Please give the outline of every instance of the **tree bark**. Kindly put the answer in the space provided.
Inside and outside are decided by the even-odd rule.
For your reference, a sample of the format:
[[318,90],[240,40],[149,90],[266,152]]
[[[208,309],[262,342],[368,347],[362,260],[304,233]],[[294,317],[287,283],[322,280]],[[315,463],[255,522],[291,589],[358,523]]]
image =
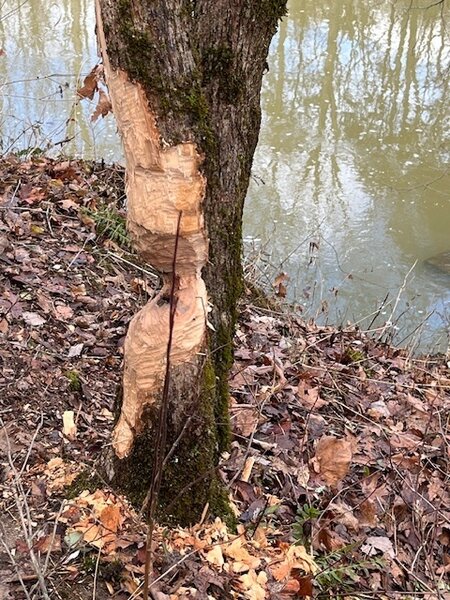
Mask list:
[[[97,32],[114,113],[123,143],[126,162],[128,210],[127,223],[136,252],[162,274],[163,288],[132,320],[126,339],[123,395],[113,436],[114,457],[111,473],[112,481],[138,504],[145,498],[151,476],[153,440],[164,381],[166,351],[169,332],[169,291],[175,276],[176,311],[171,356],[168,450],[178,441],[165,470],[160,499],[160,518],[186,523],[197,520],[207,502],[214,513],[226,511],[227,503],[215,470],[220,454],[229,444],[228,375],[233,359],[232,342],[237,313],[237,304],[242,288],[242,212],[260,127],[260,91],[269,45],[280,17],[286,12],[286,0],[97,0]],[[175,268],[172,262],[179,214],[181,219]]]

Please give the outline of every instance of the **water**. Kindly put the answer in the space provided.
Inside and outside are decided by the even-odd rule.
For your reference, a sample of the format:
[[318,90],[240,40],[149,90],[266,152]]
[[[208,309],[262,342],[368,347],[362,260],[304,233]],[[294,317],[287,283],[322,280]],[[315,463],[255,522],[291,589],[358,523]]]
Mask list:
[[[324,322],[343,323],[361,321],[361,326],[376,328],[390,321],[397,341],[415,345],[424,350],[446,350],[450,316],[450,276],[426,266],[424,259],[450,249],[450,202],[448,89],[450,69],[450,34],[446,29],[450,10],[447,3],[428,8],[429,2],[408,1],[292,0],[288,19],[284,20],[271,46],[270,69],[264,80],[262,100],[264,117],[245,214],[246,248],[262,257],[261,273],[270,283],[281,270],[289,275],[288,298],[298,303],[306,315],[315,315]],[[54,150],[110,161],[123,158],[112,117],[91,124],[90,120],[95,104],[76,101],[76,79],[86,75],[97,60],[93,0],[1,0],[0,45],[0,126],[3,150],[51,146],[69,137],[73,139]]]

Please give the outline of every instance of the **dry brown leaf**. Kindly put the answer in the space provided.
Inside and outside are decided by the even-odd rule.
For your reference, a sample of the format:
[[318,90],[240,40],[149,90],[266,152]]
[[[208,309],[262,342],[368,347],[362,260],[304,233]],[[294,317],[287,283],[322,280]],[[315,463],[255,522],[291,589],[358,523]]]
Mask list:
[[289,280],[289,276],[284,272],[280,272],[276,277],[273,284],[273,287],[275,290],[276,295],[282,298],[285,298],[287,294],[287,285],[286,285]]
[[32,312],[24,311],[22,315],[22,317],[28,326],[29,325],[35,327],[41,326],[46,323],[46,319],[45,319],[40,315],[38,313]]
[[300,589],[300,584],[297,579],[291,579],[283,586],[282,591],[283,594],[293,595],[298,593]]
[[361,546],[361,551],[366,554],[370,556],[374,555],[378,550],[391,558],[395,558],[395,552],[392,543],[390,539],[384,536],[370,536],[366,539],[366,543]]
[[300,381],[298,385],[297,391],[297,395],[301,403],[305,408],[310,409],[318,409],[328,404],[328,402],[319,397],[320,387],[312,387],[308,385],[305,381]]
[[99,92],[99,96],[98,100],[97,105],[93,114],[91,117],[91,121],[94,122],[101,116],[103,118],[110,112],[112,112],[112,107],[111,102],[108,95],[104,91],[100,89]]
[[320,474],[327,485],[335,486],[342,481],[348,472],[352,456],[352,445],[350,441],[343,439],[338,439],[333,436],[324,436],[319,441],[317,445],[314,460]]
[[291,567],[288,561],[284,561],[278,565],[270,568],[272,575],[276,581],[281,581],[290,575]]
[[45,555],[48,552],[57,552],[61,551],[61,537],[57,534],[52,534],[41,537],[34,545],[33,548]]
[[233,429],[242,436],[247,437],[251,435],[255,429],[258,423],[259,414],[257,409],[249,405],[248,407],[239,407],[232,410],[232,415]]
[[392,447],[396,448],[400,448],[408,450],[413,450],[417,449],[422,442],[421,438],[414,434],[409,432],[398,432],[393,434],[390,438],[390,443]]
[[333,502],[328,505],[327,510],[331,510],[334,515],[334,520],[338,522],[347,528],[347,530],[357,532],[359,531],[359,523],[358,519],[354,516],[352,508],[348,505],[343,502]]
[[89,74],[85,78],[83,82],[83,86],[77,90],[77,95],[81,98],[87,98],[92,100],[97,89],[97,83],[103,69],[100,65],[95,65]]
[[233,565],[234,572],[241,572],[250,568],[254,569],[258,568],[261,562],[259,558],[252,556],[244,546],[244,540],[242,536],[239,536],[230,544],[225,547],[224,551],[226,556],[234,559],[238,564]]
[[360,515],[360,525],[363,526],[376,527],[378,520],[376,512],[376,507],[374,502],[370,499],[366,499],[365,501],[361,503],[359,507]]
[[0,319],[0,333],[5,334],[7,334],[9,327],[9,325],[6,319]]
[[71,484],[77,476],[82,466],[82,464],[66,463],[59,457],[49,460],[43,473],[48,477],[47,489],[51,492],[60,490]]
[[313,589],[312,578],[310,575],[296,578],[299,584],[298,596],[301,598],[313,597]]
[[68,321],[72,319],[73,317],[73,311],[71,307],[67,305],[63,304],[58,304],[60,305],[55,306],[54,311],[55,317],[60,321]]
[[298,569],[307,574],[313,574],[318,571],[318,567],[313,559],[303,546],[290,546],[287,551],[284,560],[275,566],[271,568],[271,572],[274,578],[279,582],[289,576],[292,569]]
[[88,521],[84,528],[77,526],[76,531],[80,531],[83,535],[84,541],[98,547],[102,547],[104,545],[104,541],[102,540],[102,536],[101,531],[99,526]]

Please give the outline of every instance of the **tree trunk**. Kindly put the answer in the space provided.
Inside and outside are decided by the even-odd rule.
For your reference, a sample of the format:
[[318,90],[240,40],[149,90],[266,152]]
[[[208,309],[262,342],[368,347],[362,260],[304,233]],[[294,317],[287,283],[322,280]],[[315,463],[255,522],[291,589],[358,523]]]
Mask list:
[[[126,159],[128,211],[127,225],[137,254],[161,273],[163,288],[132,320],[126,337],[123,395],[113,436],[114,457],[111,474],[114,483],[139,505],[149,489],[155,431],[164,379],[169,327],[169,291],[175,278],[176,311],[170,366],[170,402],[167,451],[178,441],[165,470],[160,499],[160,517],[185,523],[197,520],[208,502],[213,513],[222,513],[228,507],[215,470],[220,454],[229,444],[228,375],[233,359],[232,343],[238,301],[242,288],[242,212],[260,126],[260,91],[270,41],[286,8],[286,0],[97,0],[97,33],[113,107]],[[180,212],[181,216],[176,263],[173,258]]]

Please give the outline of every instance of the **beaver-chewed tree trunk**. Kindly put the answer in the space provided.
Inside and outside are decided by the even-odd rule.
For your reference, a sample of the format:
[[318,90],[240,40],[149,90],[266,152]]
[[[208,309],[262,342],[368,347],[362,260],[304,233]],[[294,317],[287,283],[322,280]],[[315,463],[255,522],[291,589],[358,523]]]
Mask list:
[[[168,450],[182,434],[164,473],[160,498],[160,517],[185,523],[197,520],[208,502],[213,513],[223,512],[227,505],[214,468],[229,439],[228,394],[227,379],[233,356],[232,343],[237,301],[242,289],[241,253],[242,211],[260,126],[260,91],[270,41],[286,8],[286,0],[97,0],[97,33],[114,112],[124,148],[127,175],[128,227],[134,247],[142,259],[158,269],[163,279],[162,291],[133,318],[126,338],[123,394],[113,435],[114,456],[111,472],[112,481],[137,504],[143,501],[150,484],[155,429],[164,381],[169,325],[169,290],[175,277],[176,312],[171,355]],[[173,259],[179,214],[181,218],[175,271]]]

